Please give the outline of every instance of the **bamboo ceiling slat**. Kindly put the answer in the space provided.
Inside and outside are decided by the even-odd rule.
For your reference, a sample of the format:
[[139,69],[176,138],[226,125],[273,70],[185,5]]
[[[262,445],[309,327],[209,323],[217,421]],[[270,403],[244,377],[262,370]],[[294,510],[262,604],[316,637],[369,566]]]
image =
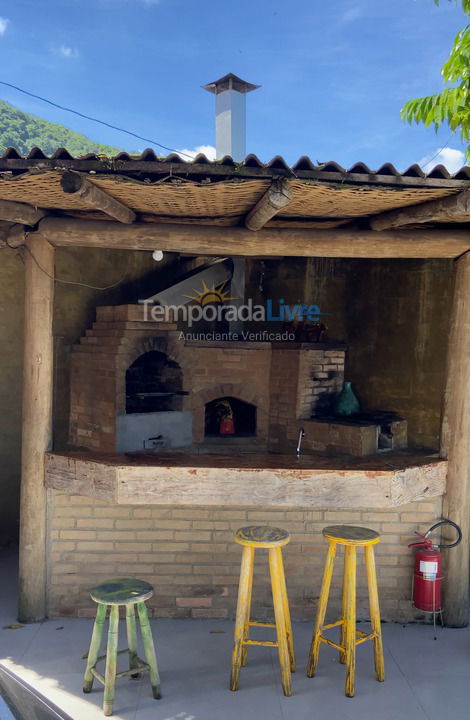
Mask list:
[[[188,181],[149,183],[133,180],[120,176],[108,176],[86,175],[89,180],[136,212],[154,216],[147,221],[165,221],[170,222],[174,219],[224,225],[237,225],[270,186],[271,180],[224,181],[213,183]],[[352,218],[371,215],[387,210],[404,207],[453,194],[459,189],[449,188],[400,187],[344,185],[322,182],[303,181],[292,179],[293,201],[271,222],[297,222],[302,218],[311,218],[311,223],[323,218],[332,218],[333,227],[340,224],[342,218]],[[0,199],[19,201],[38,207],[74,212],[87,210],[87,206],[76,196],[64,193],[60,185],[61,173],[57,171],[47,171],[40,173],[25,173],[14,178],[1,178],[0,183]]]
[[86,210],[87,206],[78,198],[64,193],[60,185],[61,173],[57,172],[48,172],[37,174],[25,174],[13,179],[3,179],[0,183],[0,199],[16,201],[30,204],[37,207],[56,209]]
[[315,184],[292,180],[293,199],[285,209],[285,213],[280,213],[277,217],[291,216],[342,217],[357,217],[374,214],[386,210],[412,205],[453,194],[455,190],[447,188],[392,188],[372,186],[361,186],[320,183]]
[[175,216],[190,216],[194,217],[205,216],[244,215],[252,208],[270,185],[270,180],[238,182],[224,182],[209,184],[197,184],[193,182],[175,183],[163,183],[154,185],[131,182],[117,182],[109,178],[93,178],[94,183],[114,197],[120,200],[137,212],[144,212],[156,214]]

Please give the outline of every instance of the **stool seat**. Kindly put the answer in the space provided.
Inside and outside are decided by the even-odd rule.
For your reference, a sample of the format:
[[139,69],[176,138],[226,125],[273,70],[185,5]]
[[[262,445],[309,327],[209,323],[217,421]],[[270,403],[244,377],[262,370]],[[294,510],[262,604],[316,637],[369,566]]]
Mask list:
[[90,595],[93,600],[98,603],[103,603],[107,605],[123,605],[134,604],[145,601],[153,596],[153,587],[145,581],[132,578],[118,578],[108,580],[94,587],[90,591]]
[[322,531],[323,536],[327,539],[343,545],[354,546],[362,546],[375,544],[380,541],[380,534],[372,529],[361,527],[345,525],[335,525],[326,527]]
[[268,526],[247,526],[237,530],[234,537],[235,541],[240,545],[264,548],[282,547],[290,542],[290,534],[284,529]]

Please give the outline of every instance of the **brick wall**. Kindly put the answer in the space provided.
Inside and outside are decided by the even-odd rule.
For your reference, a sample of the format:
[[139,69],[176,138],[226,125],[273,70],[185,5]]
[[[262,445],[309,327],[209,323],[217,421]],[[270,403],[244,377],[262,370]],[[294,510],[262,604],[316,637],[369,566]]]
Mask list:
[[272,348],[271,377],[270,442],[273,447],[281,447],[292,439],[288,429],[289,422],[311,417],[325,399],[333,397],[343,388],[344,378],[345,351],[337,349],[301,349],[295,353],[292,349]]
[[[233,542],[233,532],[242,525],[267,523],[283,527],[291,532],[292,541],[284,550],[287,585],[292,615],[298,619],[312,619],[320,586],[326,547],[320,531],[328,524],[347,523],[372,527],[382,532],[382,540],[376,549],[379,589],[383,619],[402,622],[420,617],[409,605],[413,556],[407,545],[413,538],[413,530],[426,530],[441,514],[441,498],[381,511],[359,510],[332,511],[328,510],[202,507],[185,508],[157,506],[117,506],[80,496],[68,496],[49,490],[48,499],[48,611],[50,616],[92,615],[95,608],[88,595],[88,589],[105,578],[129,575],[145,579],[155,586],[155,595],[149,602],[154,616],[184,618],[189,617],[232,618],[235,609],[242,548]],[[273,617],[266,552],[259,549],[256,554],[255,580],[253,598],[253,616],[261,620]],[[358,617],[368,617],[363,552],[358,552]],[[331,595],[330,617],[339,611],[341,564],[337,560]]]

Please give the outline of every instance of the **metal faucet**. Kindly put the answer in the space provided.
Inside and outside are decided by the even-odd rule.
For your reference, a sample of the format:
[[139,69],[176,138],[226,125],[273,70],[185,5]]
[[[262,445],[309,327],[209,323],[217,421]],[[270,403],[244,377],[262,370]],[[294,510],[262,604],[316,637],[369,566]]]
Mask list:
[[305,435],[305,431],[303,427],[302,426],[299,430],[298,441],[296,451],[296,456],[300,458],[302,440]]

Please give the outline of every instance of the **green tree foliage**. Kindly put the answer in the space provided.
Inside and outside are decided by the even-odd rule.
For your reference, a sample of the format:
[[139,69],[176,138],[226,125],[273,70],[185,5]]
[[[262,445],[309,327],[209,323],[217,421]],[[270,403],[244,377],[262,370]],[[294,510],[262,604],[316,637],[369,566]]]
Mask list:
[[[466,25],[456,36],[449,58],[440,70],[447,87],[439,94],[408,101],[401,110],[402,119],[409,122],[423,123],[427,127],[434,125],[436,132],[445,121],[453,132],[459,129],[461,140],[467,144],[467,162],[470,162],[470,25]],[[470,0],[461,0],[463,10],[466,15],[470,15]],[[437,6],[440,0],[434,0]]]
[[61,125],[51,123],[33,115],[24,112],[1,100],[0,101],[0,153],[12,146],[22,155],[27,155],[31,148],[38,147],[48,156],[60,147],[64,147],[74,156],[81,156],[91,152],[112,156],[118,153],[118,149],[96,143],[84,136],[76,133]]

